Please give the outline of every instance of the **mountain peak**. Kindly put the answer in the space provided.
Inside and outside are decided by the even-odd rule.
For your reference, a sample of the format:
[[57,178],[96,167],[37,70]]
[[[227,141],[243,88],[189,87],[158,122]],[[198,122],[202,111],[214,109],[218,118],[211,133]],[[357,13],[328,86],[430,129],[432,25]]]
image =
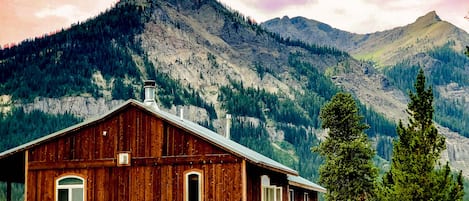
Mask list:
[[416,20],[414,24],[425,25],[423,26],[429,25],[434,23],[442,21],[441,20],[441,18],[437,15],[436,11],[431,11],[425,15],[420,17]]

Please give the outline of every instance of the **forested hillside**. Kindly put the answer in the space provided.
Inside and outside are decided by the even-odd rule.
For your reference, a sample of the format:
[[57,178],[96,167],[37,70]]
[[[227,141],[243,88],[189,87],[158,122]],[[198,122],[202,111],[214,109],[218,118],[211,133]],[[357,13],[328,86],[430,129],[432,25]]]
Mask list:
[[[18,145],[32,139],[45,135],[81,120],[66,113],[50,115],[38,112],[24,113],[21,104],[34,104],[37,97],[57,98],[79,96],[110,99],[141,98],[143,79],[155,79],[157,84],[157,102],[161,108],[168,110],[175,105],[192,105],[197,106],[208,113],[210,122],[199,122],[219,132],[223,130],[223,117],[228,113],[233,115],[232,139],[290,166],[298,170],[302,176],[315,180],[322,159],[310,151],[311,147],[320,143],[321,131],[318,117],[320,108],[336,93],[345,89],[335,84],[326,74],[327,70],[334,69],[338,72],[360,72],[372,67],[368,64],[355,60],[347,53],[328,46],[322,46],[285,38],[267,31],[239,13],[227,9],[215,0],[187,1],[122,1],[110,10],[91,20],[77,24],[52,36],[28,40],[13,48],[0,50],[0,94],[12,97],[11,103],[2,104],[1,108],[12,108],[11,112],[4,112],[1,123],[2,130],[1,137],[10,139],[1,146],[2,150]],[[369,106],[361,103],[360,111],[371,128],[366,131],[381,147],[391,147],[391,142],[387,136],[395,136],[395,124]],[[389,149],[378,149],[378,155],[389,159]],[[23,125],[33,121],[40,121],[47,129],[39,130],[35,124]],[[370,72],[365,75],[372,78],[377,75]],[[371,84],[366,84],[371,88],[376,88]],[[13,138],[10,133],[16,133]]]
[[[425,54],[427,61],[432,63],[432,65],[426,65],[425,71],[428,75],[429,81],[435,88],[434,92],[435,98],[435,120],[442,125],[455,131],[466,137],[469,137],[469,130],[467,129],[469,121],[469,111],[467,105],[469,105],[465,90],[469,87],[469,59],[463,54],[455,52],[451,47],[451,43],[441,47],[435,48]],[[394,85],[398,87],[403,91],[407,91],[413,88],[412,84],[415,80],[415,76],[421,66],[413,60],[405,60],[398,64],[385,70],[385,73]]]

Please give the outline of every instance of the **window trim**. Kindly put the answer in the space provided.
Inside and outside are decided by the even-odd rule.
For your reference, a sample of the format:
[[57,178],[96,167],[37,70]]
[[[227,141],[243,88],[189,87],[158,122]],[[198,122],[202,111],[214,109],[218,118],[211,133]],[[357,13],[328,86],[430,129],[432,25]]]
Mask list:
[[192,170],[185,171],[184,174],[184,193],[183,191],[184,197],[184,201],[189,201],[189,176],[194,174],[198,176],[199,178],[198,184],[199,186],[199,201],[202,201],[204,198],[203,193],[204,195],[204,182],[203,171],[199,169],[190,169]]
[[[59,189],[67,189],[69,190],[73,188],[74,187],[81,187],[83,190],[83,201],[86,201],[86,182],[87,180],[85,176],[84,175],[76,174],[65,174],[55,178],[54,187],[55,201],[58,201],[58,193]],[[77,179],[82,180],[83,184],[65,185],[59,185],[59,181],[60,181],[68,178],[73,178]]]
[[294,189],[289,189],[289,201],[294,201],[295,199],[295,195],[294,197],[295,192],[294,194]]
[[309,193],[305,192],[304,195],[304,201],[309,201]]

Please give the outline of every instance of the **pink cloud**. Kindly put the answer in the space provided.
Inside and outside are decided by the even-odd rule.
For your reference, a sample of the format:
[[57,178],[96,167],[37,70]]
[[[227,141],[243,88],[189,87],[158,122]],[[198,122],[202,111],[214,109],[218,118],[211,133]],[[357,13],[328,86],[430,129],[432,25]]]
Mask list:
[[57,30],[68,27],[73,23],[84,20],[95,15],[109,7],[117,1],[113,0],[82,0],[78,1],[72,0],[0,0],[0,45],[3,45],[7,43],[18,43],[25,39],[44,35]]

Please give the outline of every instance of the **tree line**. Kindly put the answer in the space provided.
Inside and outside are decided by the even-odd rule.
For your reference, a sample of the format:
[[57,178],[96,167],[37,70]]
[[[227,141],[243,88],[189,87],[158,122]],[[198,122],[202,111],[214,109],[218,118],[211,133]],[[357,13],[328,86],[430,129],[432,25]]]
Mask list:
[[49,114],[36,110],[27,113],[21,108],[15,108],[11,111],[6,113],[0,113],[0,139],[0,152],[20,145],[56,131],[78,123],[82,121],[82,119],[68,113],[62,114]]

